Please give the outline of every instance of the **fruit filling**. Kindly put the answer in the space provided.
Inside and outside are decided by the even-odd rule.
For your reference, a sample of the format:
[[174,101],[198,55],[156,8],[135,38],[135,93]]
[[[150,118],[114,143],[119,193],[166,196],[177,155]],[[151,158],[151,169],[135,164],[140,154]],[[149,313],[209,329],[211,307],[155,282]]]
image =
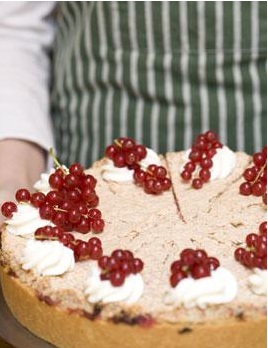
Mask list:
[[247,246],[243,247],[240,247],[235,250],[234,255],[235,259],[243,265],[248,268],[258,268],[262,270],[267,269],[267,221],[265,221],[260,224],[259,229],[259,234],[253,233],[248,234],[245,241]]
[[217,269],[221,265],[218,259],[214,257],[209,257],[205,251],[200,249],[195,250],[188,248],[183,250],[180,254],[180,258],[172,263],[170,270],[171,270],[170,283],[173,288],[177,286],[180,281],[188,277],[191,277],[195,279],[198,279],[210,276],[212,271]]
[[191,181],[191,184],[194,189],[201,189],[204,183],[209,182],[211,175],[211,168],[213,167],[213,163],[212,159],[216,154],[218,148],[222,148],[224,146],[219,142],[217,134],[214,131],[210,130],[205,133],[198,135],[196,139],[191,148],[191,151],[189,155],[189,161],[184,165],[184,169],[181,173],[181,177],[184,181],[189,182]]
[[100,276],[101,280],[109,280],[114,287],[118,287],[124,284],[125,280],[129,275],[134,274],[134,275],[139,273],[143,270],[144,264],[142,260],[138,258],[134,258],[133,252],[126,250],[116,249],[118,250],[114,250],[110,256],[103,256],[98,259],[98,264],[102,271]]
[[258,152],[253,155],[253,161],[254,165],[252,167],[248,168],[244,171],[243,176],[245,180],[240,186],[239,190],[242,195],[249,196],[247,195],[262,196],[263,204],[267,205],[267,148],[266,146],[262,148],[262,152]]

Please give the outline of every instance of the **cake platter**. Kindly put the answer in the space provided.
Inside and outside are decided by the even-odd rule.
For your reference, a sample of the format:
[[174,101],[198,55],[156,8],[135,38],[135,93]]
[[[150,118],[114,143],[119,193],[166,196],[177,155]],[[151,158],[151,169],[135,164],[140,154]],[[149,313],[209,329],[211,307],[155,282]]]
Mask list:
[[0,337],[4,339],[7,343],[11,344],[15,348],[19,348],[23,347],[32,348],[52,348],[56,346],[54,346],[44,341],[31,333],[20,324],[14,317],[8,308],[6,304],[2,293],[1,284],[0,285]]

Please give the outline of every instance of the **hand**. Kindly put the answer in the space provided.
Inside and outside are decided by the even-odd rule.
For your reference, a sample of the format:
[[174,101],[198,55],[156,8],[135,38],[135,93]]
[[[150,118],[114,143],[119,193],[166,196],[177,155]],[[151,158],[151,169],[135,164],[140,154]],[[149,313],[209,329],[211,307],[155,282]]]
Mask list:
[[[20,188],[27,188],[31,190],[34,183],[39,177],[41,172],[45,171],[45,152],[39,147],[36,144],[25,141],[14,139],[0,140],[0,205],[6,201],[15,201],[15,193]],[[4,218],[0,212],[0,226],[4,219]]]

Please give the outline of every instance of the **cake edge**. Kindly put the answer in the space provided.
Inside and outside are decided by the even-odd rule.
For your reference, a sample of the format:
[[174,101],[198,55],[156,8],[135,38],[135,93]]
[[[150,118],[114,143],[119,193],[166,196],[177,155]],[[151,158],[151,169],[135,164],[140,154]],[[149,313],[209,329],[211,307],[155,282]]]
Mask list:
[[256,320],[236,320],[232,319],[213,323],[189,325],[163,323],[159,324],[156,323],[150,327],[146,328],[139,325],[132,326],[121,323],[117,324],[95,318],[88,318],[76,312],[72,313],[54,304],[50,305],[38,298],[34,290],[24,285],[4,268],[0,265],[0,276],[4,298],[14,317],[25,327],[36,335],[60,348],[82,348],[89,346],[103,348],[107,347],[146,348],[152,347],[165,348],[169,347],[184,348],[197,347],[202,341],[202,346],[208,348],[212,347],[227,348],[233,341],[233,347],[240,348],[262,348],[266,347],[267,334],[266,327],[266,317]]

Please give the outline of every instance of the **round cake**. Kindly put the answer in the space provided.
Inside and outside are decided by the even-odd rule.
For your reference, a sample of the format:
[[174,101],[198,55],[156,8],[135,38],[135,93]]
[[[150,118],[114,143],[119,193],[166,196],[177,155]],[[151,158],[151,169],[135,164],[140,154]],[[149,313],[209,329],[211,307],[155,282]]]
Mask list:
[[267,156],[265,148],[252,157],[242,152],[235,152],[219,143],[214,132],[209,131],[198,137],[190,150],[158,156],[154,151],[147,149],[128,138],[117,139],[106,151],[106,156],[86,171],[76,163],[67,168],[55,159],[56,167],[48,174],[42,174],[32,193],[22,188],[16,194],[17,203],[7,202],[1,208],[6,217],[1,236],[1,281],[4,297],[14,316],[33,333],[61,348],[108,347],[160,347],[189,348],[194,346],[211,347],[266,348],[266,289],[267,285],[266,208],[266,178]]

